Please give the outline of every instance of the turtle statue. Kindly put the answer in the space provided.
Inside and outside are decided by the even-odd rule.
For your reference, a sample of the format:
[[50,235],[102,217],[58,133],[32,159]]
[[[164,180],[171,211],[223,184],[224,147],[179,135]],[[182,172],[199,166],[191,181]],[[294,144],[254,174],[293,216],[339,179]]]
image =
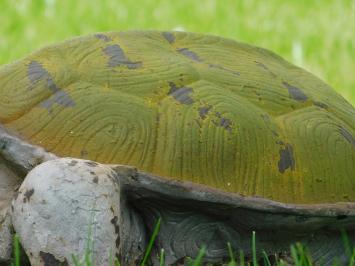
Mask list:
[[305,244],[316,263],[330,265],[335,257],[344,262],[348,259],[338,231],[346,229],[349,239],[355,240],[355,108],[318,78],[267,50],[213,36],[182,32],[132,31],[102,33],[74,39],[42,49],[19,61],[0,67],[0,258],[9,259],[13,230],[18,234],[20,242],[32,265],[74,265],[72,254],[80,256],[89,248],[96,265],[108,265],[109,258],[117,257],[122,265],[139,265],[157,220],[161,217],[161,225],[150,258],[152,264],[156,266],[161,249],[165,250],[166,265],[183,265],[188,257],[195,257],[205,245],[204,263],[222,263],[228,260],[228,241],[234,251],[243,250],[246,257],[251,257],[251,233],[256,232],[258,256],[278,254],[288,255],[290,244],[300,242]]

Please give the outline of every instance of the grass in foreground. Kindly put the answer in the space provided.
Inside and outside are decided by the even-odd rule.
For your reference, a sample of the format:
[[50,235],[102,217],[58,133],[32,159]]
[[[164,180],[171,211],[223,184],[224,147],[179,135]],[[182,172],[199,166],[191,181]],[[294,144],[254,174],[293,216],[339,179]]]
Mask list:
[[[230,243],[227,243],[229,258],[229,262],[222,264],[226,266],[262,266],[260,265],[270,266],[274,265],[279,266],[286,266],[291,264],[297,266],[310,266],[314,265],[306,247],[300,243],[295,244],[290,246],[291,260],[285,261],[276,254],[275,255],[272,263],[269,257],[265,251],[262,251],[262,258],[257,259],[256,234],[253,230],[251,245],[252,252],[251,261],[246,261],[242,250],[239,251],[239,258],[237,259]],[[159,218],[156,224],[151,237],[148,243],[145,254],[141,262],[140,266],[144,266],[148,265],[149,258],[152,256],[152,249],[159,232],[161,224],[161,218]],[[345,231],[341,231],[341,235],[344,245],[345,252],[349,260],[349,266],[355,266],[355,246],[353,247]],[[92,249],[90,248],[91,244],[88,244],[84,257],[84,262],[81,262],[78,256],[72,255],[72,259],[75,266],[95,266],[92,261]],[[195,259],[187,258],[187,262],[189,266],[199,266],[206,265],[202,263],[207,248],[203,246]],[[12,266],[20,266],[20,250],[19,237],[15,234],[14,241],[14,258]],[[158,260],[160,266],[165,266],[165,256],[164,249],[161,249]],[[110,257],[110,266],[121,266],[117,258]],[[332,265],[337,266],[343,266],[335,259]]]

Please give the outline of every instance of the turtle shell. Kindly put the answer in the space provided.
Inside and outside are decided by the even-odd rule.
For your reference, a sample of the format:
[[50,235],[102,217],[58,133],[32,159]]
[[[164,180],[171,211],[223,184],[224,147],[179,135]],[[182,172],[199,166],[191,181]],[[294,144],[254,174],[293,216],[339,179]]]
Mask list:
[[103,163],[114,163],[132,165],[142,170],[171,179],[191,182],[246,196],[257,196],[281,202],[299,204],[347,202],[355,201],[355,109],[325,83],[306,71],[287,62],[273,53],[266,50],[218,37],[182,32],[155,32],[134,31],[103,33],[74,39],[45,48],[17,62],[0,67],[0,123],[14,134],[57,155],[91,159]]

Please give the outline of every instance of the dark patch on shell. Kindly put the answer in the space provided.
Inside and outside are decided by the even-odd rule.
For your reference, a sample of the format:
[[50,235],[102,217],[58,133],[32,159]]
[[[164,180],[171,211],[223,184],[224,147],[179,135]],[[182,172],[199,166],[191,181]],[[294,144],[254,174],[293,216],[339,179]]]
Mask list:
[[200,107],[198,110],[200,118],[204,120],[207,116],[207,115],[211,108],[211,106],[202,106],[204,107]]
[[44,266],[65,266],[69,265],[66,259],[63,260],[65,261],[61,261],[55,258],[55,256],[49,253],[48,253],[41,251],[40,251],[39,255],[44,264]]
[[289,93],[290,97],[298,101],[304,102],[305,101],[308,99],[307,95],[305,95],[303,91],[300,89],[294,86],[293,86],[286,82],[283,82],[284,87],[287,88]]
[[278,163],[278,166],[280,173],[284,173],[286,170],[290,168],[293,171],[295,167],[295,163],[293,155],[293,149],[291,145],[289,144],[285,144],[287,145],[283,148],[285,149],[280,149],[279,153],[280,155],[280,159]]
[[52,112],[52,106],[56,103],[65,107],[71,107],[75,106],[74,102],[66,91],[60,90],[61,91],[57,91],[53,96],[46,100],[41,103],[40,103],[39,107],[40,106],[47,109],[50,112]]
[[95,167],[98,166],[98,163],[97,163],[93,161],[85,161],[86,164],[91,167]]
[[108,65],[110,67],[124,66],[130,69],[136,69],[142,66],[142,62],[133,62],[128,58],[127,57],[122,49],[118,44],[113,44],[115,45],[111,45],[104,48],[103,51],[109,58]]
[[339,130],[341,134],[351,145],[355,146],[355,139],[350,132],[345,129],[346,128],[340,127]]
[[94,182],[92,183],[98,184],[98,176],[95,176],[92,181]]
[[231,132],[232,128],[231,126],[232,124],[231,120],[227,119],[228,118],[221,117],[220,124],[218,125],[224,128],[228,131]]
[[314,105],[324,109],[328,109],[328,105],[325,104],[325,103],[314,101],[313,103]]
[[43,67],[39,62],[35,61],[31,61],[29,65],[28,64],[28,69],[27,74],[29,79],[32,84],[34,84],[40,81],[41,80],[48,79],[50,75]]
[[181,48],[177,49],[177,51],[186,57],[187,57],[193,60],[198,62],[202,62],[202,61],[196,53],[192,51],[187,48]]
[[209,64],[209,67],[219,69],[227,72],[237,76],[240,76],[240,73],[227,68],[220,65],[214,64]]
[[72,159],[68,165],[71,166],[75,166],[78,162],[79,161],[73,160]]
[[95,34],[95,36],[96,38],[101,40],[105,42],[108,42],[113,40],[108,36],[104,34]]
[[168,95],[172,97],[179,102],[183,104],[189,105],[193,103],[194,101],[190,96],[190,95],[193,91],[191,88],[187,87],[178,87],[172,82],[169,83],[170,89]]
[[30,90],[40,81],[44,79],[47,83],[47,87],[54,95],[40,104],[40,106],[46,108],[50,112],[52,111],[52,107],[54,103],[56,103],[65,107],[72,107],[76,105],[74,101],[67,92],[63,90],[56,85],[52,76],[39,62],[35,61],[31,61],[28,67],[28,77],[31,83]]
[[170,44],[174,43],[175,39],[175,35],[173,33],[169,32],[163,32],[162,35]]
[[115,229],[115,233],[117,236],[115,243],[116,243],[116,247],[118,248],[120,244],[120,234],[118,222],[118,218],[119,217],[115,216],[111,219],[111,222],[113,225]]
[[32,188],[33,189],[26,190],[26,192],[24,194],[23,202],[25,203],[30,201],[31,196],[34,194],[34,189]]
[[230,119],[224,118],[220,112],[216,112],[215,115],[219,118],[220,118],[219,124],[212,120],[213,123],[217,126],[222,127],[229,131],[230,133],[232,129],[231,125],[232,127],[232,121]]

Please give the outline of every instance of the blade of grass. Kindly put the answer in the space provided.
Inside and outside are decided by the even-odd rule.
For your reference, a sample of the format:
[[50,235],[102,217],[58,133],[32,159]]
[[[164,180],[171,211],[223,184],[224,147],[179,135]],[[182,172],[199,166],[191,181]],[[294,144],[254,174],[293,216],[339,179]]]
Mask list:
[[203,257],[204,256],[206,251],[206,247],[204,245],[200,250],[196,258],[192,263],[192,264],[189,265],[192,266],[198,266],[202,265],[202,261]]
[[228,266],[237,266],[237,265],[234,255],[230,242],[227,243],[228,249],[228,250],[230,258],[230,263],[229,261]]
[[285,266],[285,262],[281,259],[277,261],[277,266]]
[[300,243],[296,243],[296,247],[297,247],[301,256],[301,265],[306,265],[311,266],[312,264],[312,260],[309,253],[308,252],[308,251],[304,245]]
[[245,264],[244,254],[243,250],[240,250],[239,253],[239,266],[244,266]]
[[256,234],[254,230],[252,233],[252,254],[253,262],[253,266],[258,266],[257,258],[256,253]]
[[120,266],[120,264],[117,257],[114,257],[113,259],[112,252],[113,251],[110,251],[109,256],[109,265],[112,266]]
[[76,256],[72,254],[71,257],[72,255],[72,259],[75,266],[80,266],[80,264]]
[[350,258],[349,266],[355,266],[355,248],[354,246],[352,254]]
[[120,266],[120,263],[116,257],[114,260],[114,266]]
[[88,238],[87,245],[85,251],[85,255],[84,259],[85,259],[86,266],[92,266],[92,250],[93,244],[92,229],[93,219],[94,217],[92,213],[91,218],[91,222],[88,227]]
[[165,253],[164,249],[161,249],[160,258],[160,266],[164,266],[164,258],[165,254],[163,253]]
[[308,266],[312,265],[311,259],[305,247],[300,243],[296,243],[295,245],[291,245],[290,250],[291,248],[291,255],[294,261],[295,265],[296,266]]
[[344,229],[341,229],[341,236],[345,250],[345,252],[349,259],[350,257],[351,259],[352,254],[351,253],[351,246],[350,241],[346,232]]
[[291,251],[291,255],[293,259],[293,261],[295,265],[296,266],[300,266],[300,262],[297,251],[294,245],[291,245],[290,249]]
[[19,240],[19,236],[16,234],[15,233],[14,240],[14,252],[15,266],[20,266],[20,253]]
[[263,250],[262,252],[264,259],[264,265],[269,266],[271,266],[271,263],[266,252]]
[[153,233],[149,241],[146,252],[145,253],[144,257],[141,263],[141,266],[144,266],[146,263],[149,257],[154,243],[160,229],[161,222],[161,218],[159,218],[157,222],[153,231]]

